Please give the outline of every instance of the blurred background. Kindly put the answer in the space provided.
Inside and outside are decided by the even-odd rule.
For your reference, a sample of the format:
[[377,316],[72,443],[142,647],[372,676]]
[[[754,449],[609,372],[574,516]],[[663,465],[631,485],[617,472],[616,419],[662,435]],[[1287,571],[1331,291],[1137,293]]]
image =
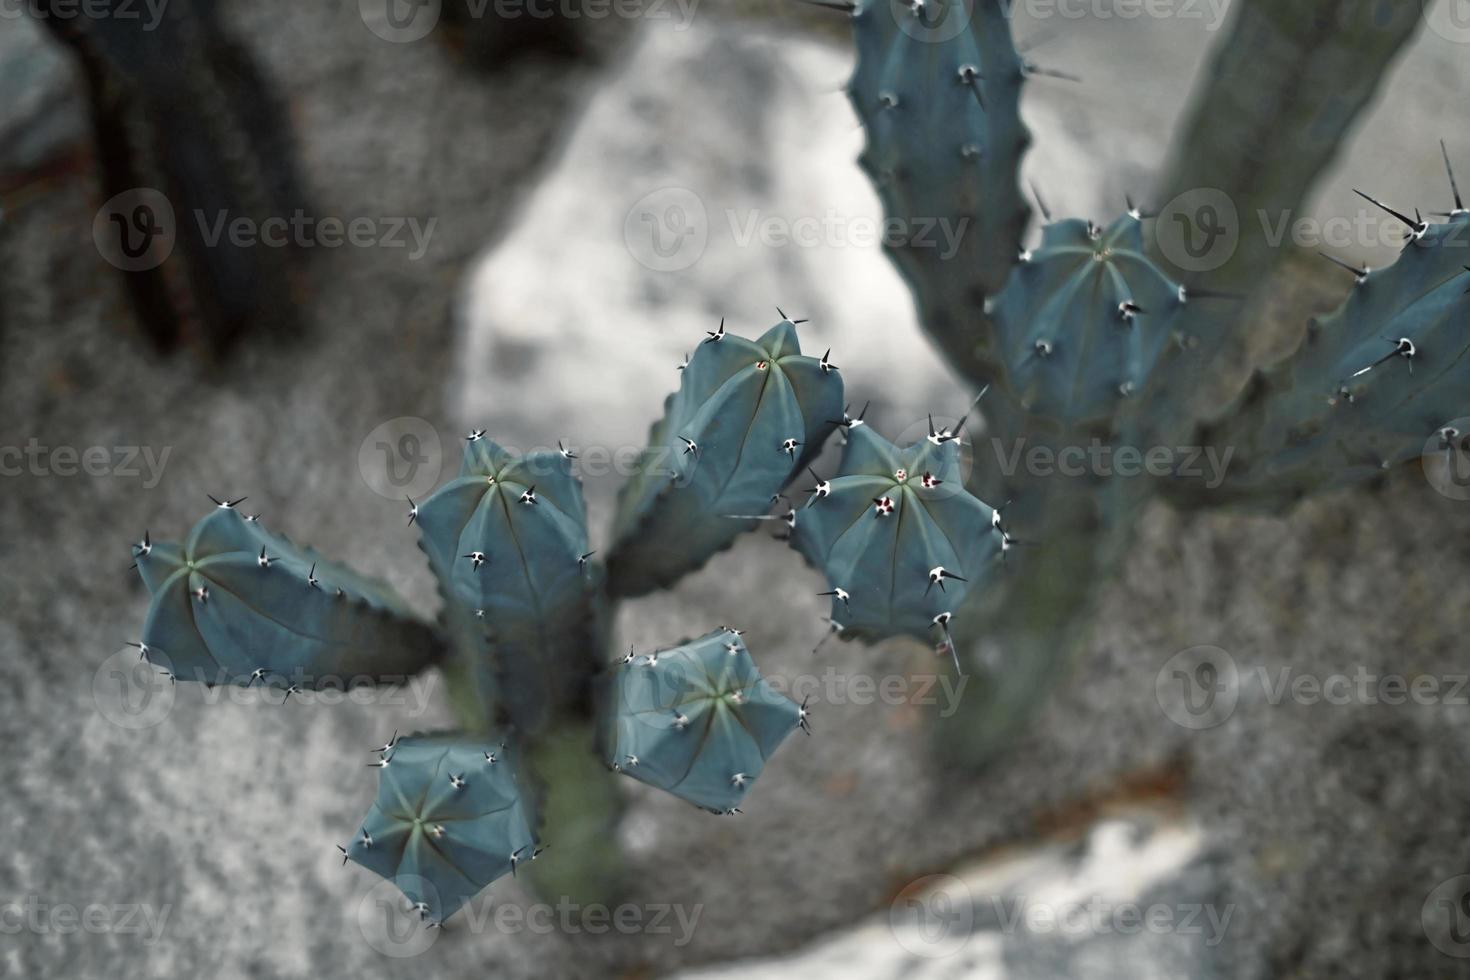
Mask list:
[[[1150,510],[1124,573],[1108,584],[1090,649],[1012,746],[980,774],[946,772],[925,745],[925,722],[964,695],[926,656],[903,644],[812,646],[823,636],[821,580],[763,533],[749,536],[670,592],[623,604],[617,642],[648,646],[725,622],[743,626],[763,672],[817,704],[813,736],[788,743],[737,820],[717,819],[631,782],[623,840],[636,872],[625,929],[578,909],[545,909],[514,879],[494,884],[480,913],[408,942],[374,916],[377,879],[337,854],[375,793],[362,761],[390,734],[452,723],[439,674],[369,702],[142,685],[132,667],[146,600],[127,563],[129,541],[179,536],[214,496],[243,497],[277,529],[390,581],[427,612],[436,599],[403,504],[448,477],[470,428],[517,447],[582,445],[591,526],[605,529],[627,455],[642,445],[685,356],[722,317],[742,335],[796,316],[808,351],[830,348],[856,401],[894,437],[923,435],[926,414],[961,416],[972,398],[920,335],[909,294],[881,252],[881,208],[855,162],[863,137],[842,91],[853,62],[843,14],[783,0],[631,0],[507,18],[458,0],[0,1],[0,832],[0,976],[263,978],[483,973],[508,977],[1463,977],[1470,968],[1469,699],[1464,641],[1470,509],[1406,471],[1373,491],[1317,499],[1285,519]],[[1105,220],[1152,193],[1233,14],[1226,0],[1017,3],[1014,31],[1057,76],[1028,85],[1022,112],[1037,138],[1024,174],[1053,211]],[[1326,310],[1353,284],[1311,252],[1381,267],[1399,246],[1352,190],[1435,212],[1450,204],[1439,140],[1470,181],[1470,9],[1439,0],[1398,53],[1325,176],[1291,218],[1283,295]],[[1204,726],[1161,693],[1176,654],[1215,647],[1249,682]],[[1386,679],[1429,693],[1385,698]]]

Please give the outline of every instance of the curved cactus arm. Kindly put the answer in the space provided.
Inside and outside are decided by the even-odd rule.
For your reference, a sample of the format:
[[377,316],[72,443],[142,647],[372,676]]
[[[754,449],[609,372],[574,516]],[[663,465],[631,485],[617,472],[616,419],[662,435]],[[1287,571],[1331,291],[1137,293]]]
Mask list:
[[980,312],[984,299],[1000,290],[1020,250],[1030,211],[1017,184],[1020,162],[1032,139],[1020,117],[1020,94],[1029,69],[1013,45],[1005,0],[934,0],[912,5],[886,0],[859,0],[852,16],[857,62],[847,93],[868,137],[859,163],[875,185],[891,225],[901,231],[885,242],[889,255],[915,294],[922,324],[960,373],[984,383],[997,375],[989,331]]
[[760,675],[738,631],[721,628],[677,647],[639,656],[628,654],[615,677],[610,766],[617,771],[667,791],[695,805],[717,813],[735,812],[772,754],[789,734],[806,723],[806,710],[772,688]]
[[440,583],[450,615],[470,641],[466,654],[486,702],[497,699],[514,723],[526,731],[539,730],[558,707],[579,703],[588,710],[586,685],[597,664],[593,600],[596,590],[595,568],[590,565],[585,510],[581,488],[564,451],[515,455],[478,434],[467,441],[461,473],[416,508],[422,546]]
[[518,778],[516,753],[503,742],[466,736],[417,734],[391,742],[372,765],[380,770],[378,794],[355,839],[342,849],[344,856],[396,884],[428,923],[441,924],[490,883],[538,856],[535,809]]
[[879,639],[899,635],[936,640],[953,653],[948,623],[971,595],[981,589],[1009,543],[996,511],[967,491],[960,468],[958,438],[952,433],[936,432],[925,441],[901,450],[865,425],[850,427],[840,469],[832,479],[816,483],[805,506],[798,510],[791,543],[828,578],[833,628],[847,634]]
[[1167,351],[1181,347],[1192,307],[1188,292],[1164,275],[1145,254],[1142,215],[1133,210],[1106,229],[1075,219],[1047,225],[1040,248],[1024,253],[1004,290],[996,298],[991,310],[1009,385],[1028,411],[1068,423],[1110,419],[1122,413],[1152,385]]
[[1313,492],[1347,486],[1375,478],[1388,469],[1421,456],[1429,443],[1452,421],[1470,414],[1470,257],[1470,213],[1459,204],[1447,223],[1436,225],[1410,219],[1412,237],[1396,264],[1379,271],[1359,270],[1354,291],[1337,312],[1312,324],[1298,350],[1278,365],[1257,374],[1232,413],[1207,431],[1209,442],[1234,449],[1239,460],[1217,491],[1184,484],[1171,487],[1177,499],[1197,504],[1224,502],[1270,507],[1283,506]]
[[339,688],[363,681],[396,682],[436,662],[441,652],[440,640],[390,588],[267,531],[256,519],[242,516],[232,502],[222,503],[195,525],[182,545],[149,542],[134,546],[135,559],[153,596],[141,640],[145,655],[180,679],[200,681],[208,685],[261,683],[306,689]]
[[794,324],[785,319],[753,342],[719,330],[709,334],[686,366],[679,391],[667,400],[664,418],[655,425],[635,476],[620,492],[613,547],[608,563],[609,590],[616,596],[635,596],[665,585],[698,568],[755,523],[797,471],[816,455],[842,416],[842,379],[828,357],[802,356]]

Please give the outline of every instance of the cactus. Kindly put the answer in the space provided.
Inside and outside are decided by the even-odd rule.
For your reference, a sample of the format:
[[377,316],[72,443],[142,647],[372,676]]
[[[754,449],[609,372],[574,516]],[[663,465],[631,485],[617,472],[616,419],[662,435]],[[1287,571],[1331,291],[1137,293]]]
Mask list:
[[[1083,453],[1094,443],[1110,448],[1201,444],[1242,454],[1222,487],[1206,487],[1182,473],[1047,473],[975,467],[968,481],[978,498],[1009,501],[1004,541],[1025,541],[1007,575],[990,579],[992,597],[965,627],[997,646],[1005,664],[943,729],[939,741],[954,762],[982,763],[1011,728],[1041,696],[1083,634],[1098,582],[1111,576],[1144,504],[1161,492],[1178,504],[1281,506],[1315,492],[1356,484],[1418,455],[1437,431],[1446,443],[1463,437],[1445,422],[1467,413],[1459,326],[1470,311],[1465,260],[1451,245],[1466,238],[1467,217],[1458,195],[1446,226],[1400,213],[1412,236],[1400,263],[1380,273],[1356,272],[1357,289],[1341,311],[1313,326],[1299,352],[1258,375],[1228,410],[1217,412],[1225,352],[1242,348],[1257,283],[1276,263],[1260,239],[1244,235],[1238,258],[1216,279],[1167,271],[1151,241],[1150,216],[1128,201],[1128,214],[1104,230],[1090,221],[1047,218],[1039,247],[1021,248],[1025,210],[1017,195],[1020,155],[1030,143],[1016,110],[1021,79],[1043,73],[1021,60],[999,3],[939,0],[910,4],[859,0],[820,4],[850,13],[857,63],[849,89],[868,138],[860,164],[872,179],[891,222],[978,221],[965,256],[947,263],[913,248],[891,249],[891,258],[911,289],[924,327],[959,372],[990,392],[985,405],[988,434],[1000,445]],[[1323,37],[1322,15],[1341,6],[1322,2],[1317,13],[1251,1],[1237,5],[1232,35],[1216,59],[1221,75],[1203,94],[1167,185],[1170,197],[1193,187],[1219,187],[1248,209],[1266,205],[1289,213],[1310,187],[1371,95],[1383,68],[1417,29],[1417,12],[1358,4],[1344,29]],[[878,615],[874,636],[901,631],[869,602],[860,614],[843,577],[864,581],[863,571],[828,561],[832,532],[799,516],[795,536],[849,598],[832,615]],[[1243,78],[1264,61],[1270,73],[1333,78],[1351,64],[1356,77],[1319,105],[1292,87]],[[1281,135],[1303,119],[1313,122],[1307,154],[1286,153]],[[1256,113],[1242,110],[1240,92],[1271,87]]]
[[654,427],[634,478],[621,491],[608,570],[613,595],[637,596],[696,569],[750,527],[794,475],[818,453],[842,414],[843,384],[829,351],[820,359],[802,355],[793,320],[782,320],[753,343],[725,331],[723,319],[716,331],[710,331],[682,371],[681,389],[667,400],[664,416]]
[[447,605],[477,635],[468,669],[481,688],[482,700],[499,703],[507,722],[524,731],[541,731],[557,706],[586,704],[594,665],[596,621],[593,612],[596,567],[591,565],[582,490],[571,469],[572,453],[566,450],[514,456],[478,432],[467,439],[460,474],[414,509],[423,547]]
[[400,739],[396,735],[380,750],[378,795],[355,838],[346,846],[339,845],[344,863],[349,859],[397,884],[425,921],[439,926],[488,884],[539,856],[533,808],[518,780],[516,755],[500,743],[459,736],[418,734]]
[[[1470,251],[1470,214],[1458,198],[1449,222],[1437,225],[1411,218],[1411,239],[1398,262],[1380,271],[1353,270],[1355,289],[1338,311],[1311,324],[1298,350],[1279,364],[1257,373],[1236,406],[1209,434],[1211,441],[1239,447],[1242,460],[1222,492],[1247,506],[1280,506],[1316,492],[1348,486],[1376,478],[1392,468],[1421,457],[1427,439],[1470,407],[1470,348],[1465,329],[1470,310]],[[1446,431],[1444,439],[1452,444],[1460,434]]]
[[639,656],[630,651],[623,659],[615,684],[617,693],[610,767],[715,813],[734,813],[779,744],[798,727],[806,728],[808,710],[773,690],[759,673],[737,630],[722,628],[679,646]]
[[181,679],[217,684],[284,686],[291,689],[340,688],[361,680],[398,681],[434,663],[442,649],[439,640],[390,589],[265,530],[256,517],[246,517],[227,499],[196,524],[182,544],[152,543],[148,536],[134,548],[135,563],[152,596],[140,646],[143,655]]
[[[990,436],[1062,451],[1089,441],[1118,447],[1201,434],[1243,449],[1245,462],[1221,490],[1193,485],[1180,473],[1062,475],[963,463],[963,421],[899,449],[843,407],[844,384],[831,355],[803,356],[789,317],[752,342],[718,327],[704,334],[618,503],[606,567],[594,561],[572,449],[519,455],[473,431],[458,476],[408,512],[443,600],[438,629],[426,625],[386,588],[273,535],[223,502],[179,546],[143,539],[133,554],[152,599],[142,651],[205,683],[300,683],[349,671],[380,679],[443,662],[464,732],[392,740],[379,751],[380,798],[344,855],[398,883],[428,921],[441,923],[494,879],[555,844],[531,877],[554,895],[617,887],[615,771],[719,814],[737,813],[770,756],[809,715],[762,678],[737,629],[720,628],[691,641],[610,664],[612,604],[674,582],[764,520],[785,521],[792,546],[827,577],[832,631],[846,639],[925,638],[965,673],[980,667],[979,643],[996,644],[1002,663],[939,729],[939,743],[956,764],[983,763],[1037,702],[1082,640],[1098,582],[1113,576],[1142,506],[1160,492],[1183,504],[1276,504],[1364,479],[1415,455],[1427,438],[1462,439],[1443,422],[1465,414],[1470,272],[1454,246],[1470,236],[1470,217],[1459,198],[1443,226],[1402,215],[1412,235],[1400,263],[1380,273],[1355,272],[1355,294],[1283,363],[1260,373],[1227,414],[1201,419],[1188,396],[1218,373],[1217,355],[1242,315],[1235,298],[1171,278],[1147,252],[1147,215],[1135,207],[1107,229],[1082,220],[1049,221],[1036,250],[1019,247],[1027,210],[1016,191],[1019,157],[1030,140],[1018,116],[1019,87],[1035,70],[1015,50],[1001,0],[925,0],[896,20],[893,3],[828,1],[852,14],[859,57],[850,92],[869,134],[863,161],[892,217],[974,222],[962,253],[947,260],[909,240],[890,249],[931,335],[963,374],[990,392],[983,404]],[[838,470],[824,480],[815,469],[826,438],[840,426],[847,438]],[[769,515],[793,477],[811,475],[806,499]]]
[[[615,839],[621,801],[609,773],[622,772],[717,813],[734,812],[775,748],[808,714],[762,679],[737,631],[723,629],[615,672],[606,653],[611,603],[695,568],[757,523],[792,476],[817,456],[842,415],[842,381],[828,351],[820,358],[801,355],[795,324],[784,316],[755,343],[719,328],[707,332],[644,455],[646,465],[625,491],[608,569],[594,559],[573,448],[518,454],[474,430],[466,440],[460,472],[424,500],[407,504],[443,606],[436,628],[423,622],[390,590],[268,532],[229,500],[218,505],[179,545],[144,539],[133,547],[134,560],[152,599],[141,648],[180,680],[306,686],[350,674],[385,680],[436,664],[444,669],[463,731],[391,740],[379,749],[380,795],[344,856],[397,883],[428,923],[438,926],[493,880],[540,854],[541,839],[558,848],[527,870],[532,885],[548,895],[604,900],[622,884]],[[646,715],[654,706],[686,721],[660,730]]]
[[[848,88],[849,98],[866,131],[868,141],[859,163],[873,182],[889,215],[907,218],[908,237],[887,244],[890,256],[914,292],[925,329],[962,372],[972,376],[990,370],[994,360],[989,333],[963,311],[1000,289],[1018,253],[1031,210],[1019,191],[1017,169],[1032,138],[1020,119],[1020,92],[1032,67],[1016,52],[1007,26],[1005,0],[933,0],[908,6],[886,0],[861,0],[851,8],[857,63]],[[957,253],[946,255],[927,233],[936,217],[949,221],[960,242]]]
[[795,513],[792,544],[828,578],[832,629],[848,637],[879,639],[900,635],[940,640],[940,646],[953,652],[948,626],[971,592],[981,589],[1010,544],[999,513],[966,490],[959,464],[959,435],[936,430],[922,443],[900,450],[866,425],[850,425],[840,469],[829,481],[816,478],[805,507]]

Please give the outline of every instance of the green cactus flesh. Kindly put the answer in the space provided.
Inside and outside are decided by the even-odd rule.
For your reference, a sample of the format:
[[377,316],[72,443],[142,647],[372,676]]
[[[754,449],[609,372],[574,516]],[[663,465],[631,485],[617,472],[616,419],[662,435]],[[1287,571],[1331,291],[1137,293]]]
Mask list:
[[594,599],[596,570],[590,563],[583,493],[567,452],[543,451],[517,456],[476,432],[466,443],[460,474],[415,508],[422,545],[451,610],[446,618],[469,637],[473,672],[487,702],[497,700],[512,722],[525,731],[539,731],[560,707],[587,706],[587,684],[596,666]]
[[390,741],[374,764],[379,770],[378,794],[355,839],[342,849],[344,856],[396,884],[427,923],[441,924],[490,883],[538,856],[534,810],[518,780],[516,754],[501,742],[461,736],[416,735]]
[[666,401],[664,417],[655,425],[635,475],[620,493],[613,550],[608,562],[609,591],[618,596],[636,596],[669,583],[697,568],[751,527],[798,470],[816,455],[842,415],[843,383],[831,360],[802,355],[793,321],[783,320],[753,342],[718,329],[708,334],[684,369],[680,389]]
[[1180,284],[1171,281],[1145,256],[1142,219],[1133,211],[1105,229],[1081,220],[1065,220],[1047,226],[1039,248],[1024,253],[1005,289],[995,299],[992,312],[1011,387],[1030,412],[1069,423],[1110,419],[1148,388],[1166,351],[1183,339],[1191,300]]
[[772,688],[759,673],[739,633],[723,627],[680,646],[644,655],[627,654],[615,679],[611,766],[622,773],[667,791],[695,805],[717,813],[736,811],[771,755],[788,735],[806,723],[806,710]]
[[1396,264],[1378,271],[1358,270],[1354,291],[1336,312],[1313,323],[1297,352],[1255,378],[1230,417],[1212,430],[1211,439],[1235,447],[1242,458],[1223,490],[1226,496],[1244,494],[1264,503],[1289,502],[1311,492],[1360,483],[1423,454],[1436,433],[1450,443],[1463,434],[1448,430],[1449,423],[1470,413],[1470,267],[1470,211],[1457,209],[1446,224],[1410,223],[1411,238]]
[[144,542],[133,547],[135,561],[152,595],[141,643],[144,655],[179,679],[215,684],[293,686],[299,689],[340,688],[362,681],[397,681],[432,664],[441,652],[437,638],[391,589],[266,530],[256,519],[243,516],[232,502],[224,502],[196,524],[182,544]]
[[830,480],[817,480],[806,503],[796,511],[792,543],[828,579],[833,629],[875,640],[898,635],[934,640],[953,649],[947,626],[962,604],[985,583],[1010,543],[997,511],[967,491],[959,460],[959,440],[952,432],[935,432],[925,441],[900,450],[863,423],[850,426],[840,468]]
[[901,232],[888,238],[888,253],[916,295],[924,326],[965,375],[983,382],[994,376],[988,332],[979,311],[984,299],[1000,289],[1018,255],[1030,212],[1018,186],[1019,165],[1032,138],[1019,117],[1020,95],[1028,70],[1014,47],[1003,0],[934,0],[909,5],[886,0],[861,0],[852,15],[857,61],[847,92],[868,136],[860,164],[875,185],[891,223]]

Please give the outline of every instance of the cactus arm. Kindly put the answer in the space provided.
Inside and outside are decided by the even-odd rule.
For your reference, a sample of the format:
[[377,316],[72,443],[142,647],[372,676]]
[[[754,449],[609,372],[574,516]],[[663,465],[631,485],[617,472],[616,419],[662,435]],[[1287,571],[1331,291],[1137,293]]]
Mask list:
[[1047,225],[1041,246],[1023,257],[992,310],[1008,384],[1027,411],[1069,424],[1114,419],[1152,388],[1166,353],[1186,330],[1193,307],[1184,292],[1144,255],[1143,222],[1136,212],[1122,217],[1106,230],[1076,219]]
[[1297,209],[1321,174],[1337,156],[1354,123],[1374,97],[1389,66],[1418,31],[1424,16],[1419,4],[1365,0],[1307,0],[1285,4],[1275,0],[1240,0],[1235,6],[1229,31],[1201,77],[1204,81],[1177,136],[1172,160],[1162,183],[1160,205],[1192,189],[1216,188],[1231,196],[1240,217],[1240,241],[1232,259],[1210,276],[1215,286],[1239,292],[1256,288],[1272,270],[1281,251],[1270,244],[1256,214],[1285,215]]
[[610,766],[636,779],[665,790],[697,806],[720,814],[734,811],[781,742],[805,721],[805,710],[773,689],[761,676],[738,633],[721,628],[670,650],[625,659],[615,679],[615,700],[610,706]]
[[446,597],[446,614],[466,643],[460,652],[482,696],[487,718],[499,709],[524,732],[539,732],[559,713],[589,714],[586,684],[596,665],[595,573],[584,558],[589,551],[582,493],[566,456],[551,451],[516,456],[482,437],[467,442],[461,473],[416,508],[423,549]]
[[[139,567],[154,594],[141,639],[148,656],[180,679],[213,684],[278,684],[303,688],[340,687],[366,680],[378,682],[400,680],[434,663],[440,654],[440,641],[390,588],[296,546],[225,504],[196,524],[182,546],[154,545]],[[173,566],[165,578],[158,574]]]
[[1470,243],[1470,213],[1459,209],[1446,224],[1423,226],[1393,266],[1361,276],[1351,295],[1336,312],[1313,323],[1297,351],[1277,365],[1257,374],[1232,412],[1206,430],[1209,442],[1234,448],[1240,460],[1217,491],[1188,484],[1171,484],[1168,489],[1177,502],[1199,505],[1215,502],[1269,508],[1286,506],[1308,494],[1361,483],[1424,454],[1427,442],[1449,422],[1470,414],[1470,344],[1464,328],[1470,316],[1470,275],[1464,260]]
[[497,741],[471,737],[416,734],[394,742],[381,758],[378,796],[366,816],[357,837],[343,849],[346,857],[397,885],[430,923],[443,923],[485,887],[536,855],[535,811],[518,779],[516,751]]
[[[914,293],[923,328],[961,374],[981,384],[998,375],[990,330],[981,311],[984,299],[1000,289],[1018,255],[1030,212],[1017,184],[1020,162],[1031,140],[1018,111],[1026,69],[1013,44],[1004,0],[931,0],[908,11],[887,0],[860,0],[852,18],[857,61],[847,94],[868,135],[860,163],[878,191],[887,217],[907,232],[885,243],[890,257]],[[933,234],[936,220],[960,237],[952,255]]]
[[822,361],[801,354],[793,323],[786,319],[753,343],[720,331],[721,339],[703,342],[686,367],[679,391],[667,402],[664,420],[655,425],[638,474],[620,493],[612,552],[608,564],[609,590],[618,597],[639,595],[696,569],[754,523],[799,469],[817,454],[842,413],[842,382],[837,370],[824,367]]
[[900,635],[949,641],[948,621],[973,592],[978,592],[998,564],[1002,534],[994,523],[994,510],[965,490],[958,462],[958,439],[929,440],[900,451],[866,425],[850,428],[839,472],[797,513],[791,543],[828,578],[833,625],[847,635],[878,638]]

